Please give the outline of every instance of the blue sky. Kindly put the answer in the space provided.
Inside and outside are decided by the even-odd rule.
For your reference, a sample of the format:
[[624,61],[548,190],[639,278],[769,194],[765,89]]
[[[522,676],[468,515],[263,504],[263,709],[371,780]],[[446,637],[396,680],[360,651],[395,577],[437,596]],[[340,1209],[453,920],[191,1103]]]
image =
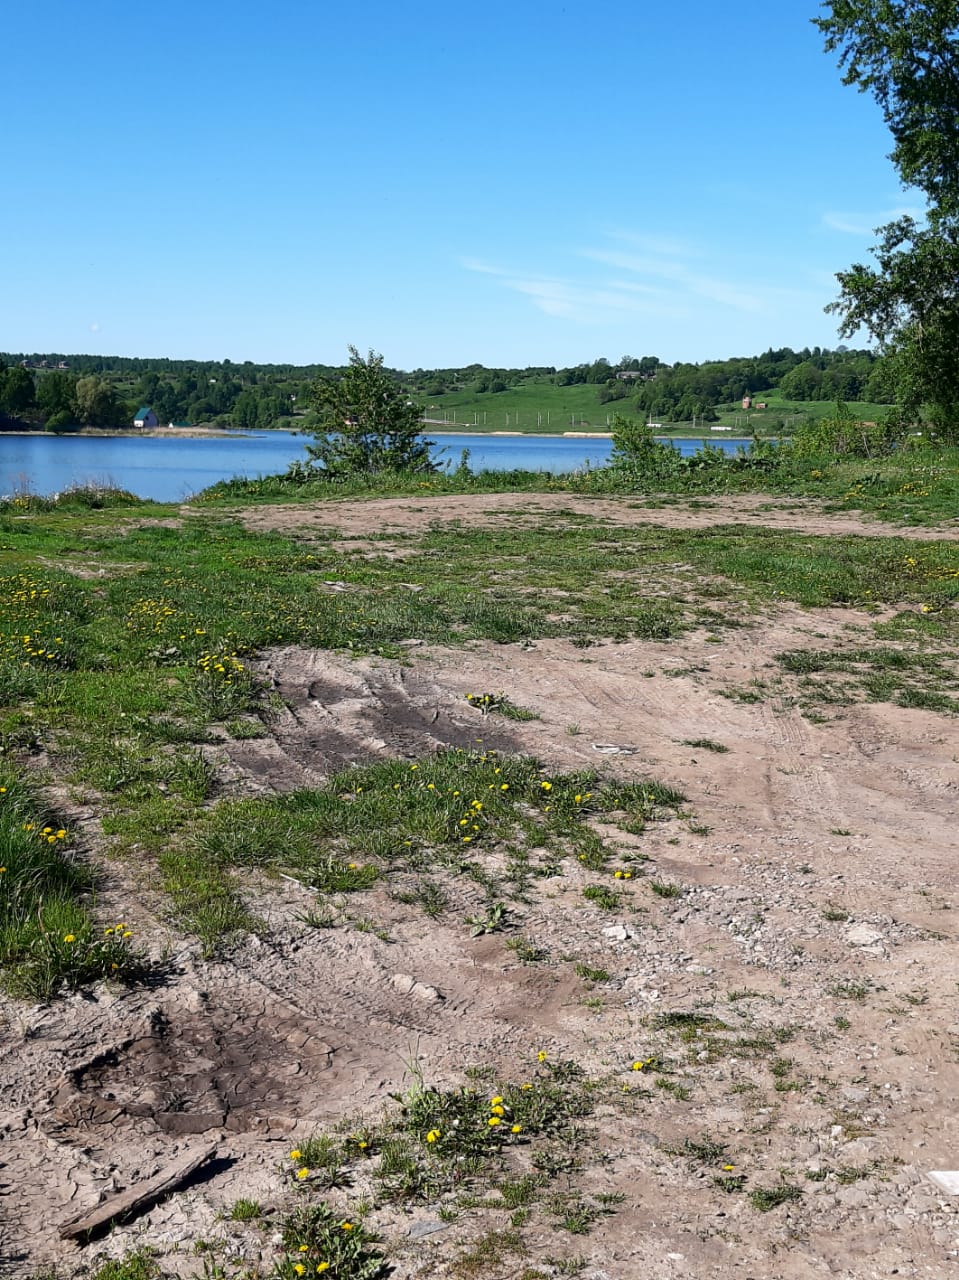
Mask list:
[[567,365],[606,356],[655,354],[670,362],[752,354],[771,346],[837,345],[835,321],[822,310],[836,292],[835,272],[868,255],[872,228],[922,201],[902,189],[886,156],[892,145],[873,100],[845,87],[811,20],[818,0],[676,0],[671,4],[526,0],[332,4],[327,0],[168,0],[162,5],[50,0],[42,6],[15,5],[4,17],[5,70],[0,89],[7,187],[0,205],[0,350],[344,363],[347,344],[379,350],[394,367]]

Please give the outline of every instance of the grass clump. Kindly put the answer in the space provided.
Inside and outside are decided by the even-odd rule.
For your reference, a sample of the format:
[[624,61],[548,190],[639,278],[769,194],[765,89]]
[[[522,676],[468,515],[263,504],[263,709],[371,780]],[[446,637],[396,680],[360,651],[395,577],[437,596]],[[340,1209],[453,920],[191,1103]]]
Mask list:
[[71,833],[43,806],[36,789],[6,769],[0,773],[0,965],[4,987],[15,996],[35,1000],[49,1000],[63,988],[73,990],[104,979],[133,982],[144,972],[145,963],[133,944],[133,932],[123,923],[97,927],[88,909],[94,878],[75,855]]
[[777,1186],[769,1188],[755,1188],[748,1197],[751,1205],[760,1212],[768,1212],[784,1204],[795,1202],[802,1198],[803,1190],[800,1186],[783,1181]]
[[280,1227],[281,1243],[286,1255],[275,1264],[272,1274],[277,1280],[298,1280],[304,1276],[327,1275],[345,1280],[376,1280],[389,1274],[390,1269],[375,1237],[357,1217],[341,1217],[326,1202],[320,1201],[297,1208],[284,1219]]
[[466,694],[466,701],[484,715],[497,714],[514,721],[525,721],[536,720],[540,718],[539,714],[527,708],[517,705],[503,693],[494,693],[474,694]]

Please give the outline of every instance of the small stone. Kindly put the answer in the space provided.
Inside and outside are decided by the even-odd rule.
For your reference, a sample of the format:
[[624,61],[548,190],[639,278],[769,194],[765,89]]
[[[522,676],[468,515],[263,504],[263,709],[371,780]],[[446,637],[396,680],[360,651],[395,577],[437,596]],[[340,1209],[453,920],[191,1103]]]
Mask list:
[[858,924],[846,932],[846,941],[851,945],[861,947],[872,947],[882,942],[883,935],[878,931],[864,924]]
[[442,1222],[437,1220],[420,1220],[411,1225],[408,1232],[408,1236],[412,1239],[419,1239],[435,1233],[443,1231],[448,1228],[448,1224]]
[[439,991],[434,987],[417,981],[412,987],[409,993],[412,996],[425,1002],[436,1002],[440,1001],[444,998]]
[[625,925],[620,924],[606,927],[602,931],[603,936],[613,941],[625,942],[629,939],[630,933]]

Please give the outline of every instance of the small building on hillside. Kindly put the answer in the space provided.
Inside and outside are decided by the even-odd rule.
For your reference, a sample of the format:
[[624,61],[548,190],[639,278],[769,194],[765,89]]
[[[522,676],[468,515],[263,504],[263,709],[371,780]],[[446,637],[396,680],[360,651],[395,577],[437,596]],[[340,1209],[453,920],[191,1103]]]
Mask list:
[[134,426],[139,429],[148,429],[157,427],[159,425],[156,413],[148,406],[142,406],[136,413],[134,419]]
[[745,410],[752,408],[753,402],[751,393],[747,391],[742,398],[742,409]]

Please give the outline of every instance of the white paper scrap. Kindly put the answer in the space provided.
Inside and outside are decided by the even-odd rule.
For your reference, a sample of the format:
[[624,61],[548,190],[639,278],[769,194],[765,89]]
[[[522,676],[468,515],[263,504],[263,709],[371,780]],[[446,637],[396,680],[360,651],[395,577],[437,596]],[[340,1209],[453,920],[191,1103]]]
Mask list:
[[930,1171],[927,1175],[930,1180],[948,1194],[959,1196],[959,1171]]

